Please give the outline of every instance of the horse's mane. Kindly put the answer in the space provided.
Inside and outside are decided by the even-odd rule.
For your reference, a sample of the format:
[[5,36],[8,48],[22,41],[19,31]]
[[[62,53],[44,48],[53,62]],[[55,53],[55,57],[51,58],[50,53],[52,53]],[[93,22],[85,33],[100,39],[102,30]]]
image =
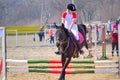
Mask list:
[[64,31],[67,37],[69,37],[69,33],[70,34],[68,30],[68,29],[65,28],[64,24],[61,24],[61,26],[57,26],[56,24],[56,28],[60,30],[60,29]]
[[68,36],[66,37],[69,37],[69,33],[70,34],[68,30],[68,29],[65,28],[63,24],[62,26],[64,30],[66,32],[64,33]]

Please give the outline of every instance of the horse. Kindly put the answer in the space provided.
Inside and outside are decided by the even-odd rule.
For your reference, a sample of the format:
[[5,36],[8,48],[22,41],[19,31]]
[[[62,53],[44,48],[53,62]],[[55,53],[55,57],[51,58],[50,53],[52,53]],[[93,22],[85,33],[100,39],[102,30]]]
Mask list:
[[[56,40],[56,46],[59,47],[61,55],[62,68],[61,73],[58,80],[65,80],[65,71],[70,62],[73,56],[74,58],[75,54],[79,52],[78,50],[74,39],[73,36],[69,35],[72,33],[68,33],[70,32],[65,28],[63,24],[61,26],[57,26],[56,24],[56,34],[55,32]],[[88,46],[86,40],[86,31],[87,33],[86,26],[83,24],[78,24],[78,28],[79,32],[83,35],[84,41],[81,42],[81,47],[80,47],[82,50],[83,46],[85,46],[87,50],[88,48]]]

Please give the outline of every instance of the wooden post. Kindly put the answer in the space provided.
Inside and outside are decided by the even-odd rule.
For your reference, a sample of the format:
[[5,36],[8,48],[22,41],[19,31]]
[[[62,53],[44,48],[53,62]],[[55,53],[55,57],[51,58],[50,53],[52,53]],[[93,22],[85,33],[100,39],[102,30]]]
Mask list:
[[118,62],[119,62],[118,66],[119,66],[118,72],[119,80],[120,80],[120,24],[119,22],[118,31],[118,44],[119,56]]
[[103,60],[108,59],[106,56],[106,39],[105,30],[105,26],[103,24],[102,29],[102,57],[99,59]]
[[86,29],[88,30],[88,39],[87,44],[88,42],[89,53],[87,57],[88,58],[92,58],[93,57],[92,54],[92,45],[91,32],[91,28]]

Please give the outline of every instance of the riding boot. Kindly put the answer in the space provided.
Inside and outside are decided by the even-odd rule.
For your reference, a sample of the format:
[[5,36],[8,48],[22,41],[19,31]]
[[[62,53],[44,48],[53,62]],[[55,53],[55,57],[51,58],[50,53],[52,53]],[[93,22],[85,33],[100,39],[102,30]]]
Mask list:
[[80,53],[81,54],[85,53],[80,49],[80,42],[81,41],[77,40],[77,44],[78,50]]
[[55,54],[60,55],[60,48],[57,49],[59,50],[55,52]]

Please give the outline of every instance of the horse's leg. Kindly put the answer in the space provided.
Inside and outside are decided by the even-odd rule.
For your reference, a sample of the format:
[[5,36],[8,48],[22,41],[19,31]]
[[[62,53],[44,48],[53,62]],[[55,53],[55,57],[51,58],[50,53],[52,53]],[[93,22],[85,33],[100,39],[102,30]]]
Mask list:
[[[63,69],[66,59],[66,58],[64,54],[61,54],[61,57],[62,67]],[[61,69],[61,74],[59,80],[66,80],[65,79],[65,73],[62,74],[62,70]],[[62,78],[62,76],[63,76],[63,77]],[[60,79],[60,78],[61,78],[62,79]]]
[[[66,59],[65,55],[63,53],[61,59],[62,63],[62,67],[64,67],[64,66]],[[65,71],[63,74],[63,80],[65,80]]]
[[88,49],[88,43],[85,37],[85,41],[84,44],[86,49]]
[[[61,63],[63,64],[63,68],[62,68],[61,74],[60,74],[59,80],[65,80],[65,70],[68,65],[70,63],[71,60],[71,57],[69,58],[64,57],[64,55],[62,56],[62,61],[64,61],[64,62]],[[65,61],[64,60],[65,60]]]

